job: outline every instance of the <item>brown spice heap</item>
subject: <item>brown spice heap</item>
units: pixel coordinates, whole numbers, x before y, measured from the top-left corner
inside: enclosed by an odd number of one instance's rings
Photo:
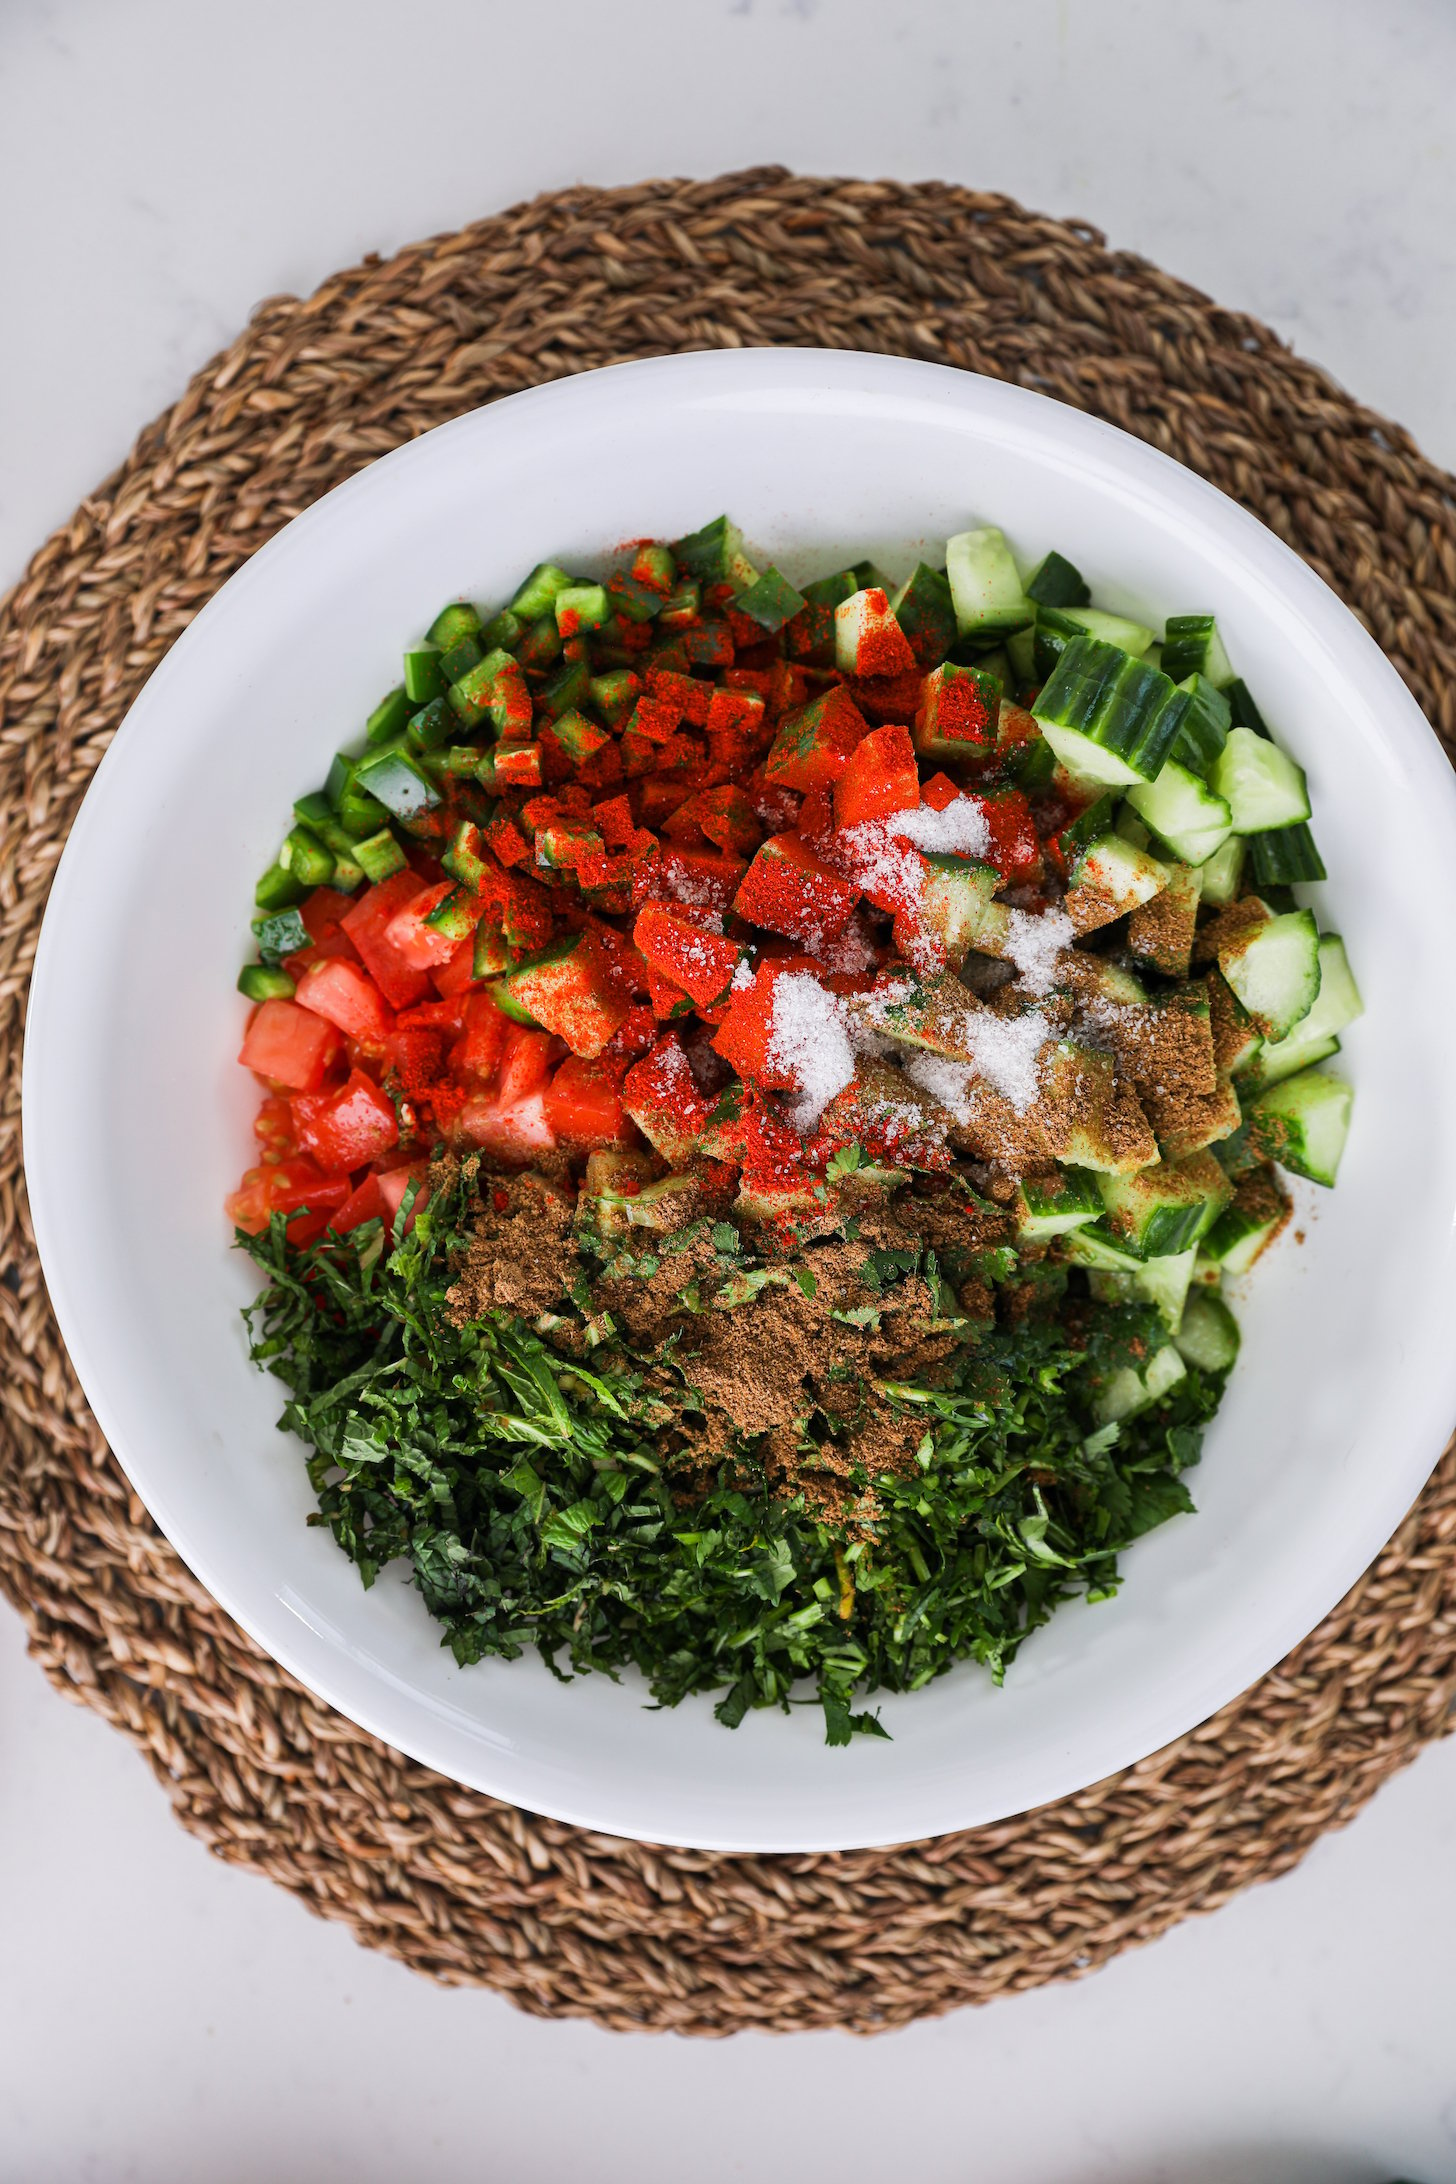
[[[591,1315],[608,1314],[660,1393],[694,1394],[660,1444],[676,1492],[688,1502],[709,1488],[724,1465],[748,1484],[759,1469],[772,1492],[802,1495],[812,1509],[854,1518],[853,1470],[874,1477],[910,1468],[924,1427],[892,1406],[875,1383],[902,1379],[933,1386],[964,1341],[966,1329],[945,1325],[924,1275],[911,1272],[881,1293],[865,1273],[872,1251],[916,1253],[928,1245],[954,1264],[1010,1239],[1011,1220],[953,1187],[924,1178],[893,1197],[845,1184],[834,1230],[753,1262],[720,1255],[705,1225],[674,1252],[661,1235],[632,1232],[632,1252],[658,1259],[655,1272],[616,1274],[579,1249],[569,1203],[540,1176],[481,1174],[479,1211],[468,1252],[449,1295],[451,1317],[462,1326],[495,1311],[513,1311],[530,1322],[559,1311],[563,1320],[546,1338],[569,1353],[581,1347],[581,1325],[569,1302],[574,1285],[588,1281]],[[989,1317],[993,1299],[982,1283],[967,1280],[959,1299],[973,1319]],[[826,1422],[819,1441],[805,1433],[811,1417]]]

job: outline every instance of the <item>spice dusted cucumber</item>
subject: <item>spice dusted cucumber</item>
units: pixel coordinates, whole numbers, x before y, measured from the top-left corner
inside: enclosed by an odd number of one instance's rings
[[[1286,1079],[1260,1094],[1247,1109],[1250,1145],[1261,1154],[1325,1187],[1334,1186],[1348,1134],[1353,1104],[1353,1091],[1345,1081],[1316,1068]]]
[[[1166,1257],[1186,1251],[1206,1234],[1232,1196],[1232,1186],[1211,1154],[1199,1152],[1180,1160],[1162,1160],[1132,1176],[1099,1176],[1098,1181],[1108,1226],[1123,1248],[1139,1259]]]
[[[758,581],[758,572],[745,553],[741,530],[724,514],[693,533],[673,542],[672,550],[675,560],[688,575],[703,584],[731,583],[738,592],[749,589]]]
[[[1135,785],[1156,780],[1193,701],[1161,672],[1101,639],[1084,635],[1069,643],[1031,709],[1042,733],[1064,766],[1073,774],[1098,783]]]
[[[1101,1220],[1105,1209],[1097,1176],[1072,1168],[1061,1169],[1054,1180],[1041,1177],[1023,1179],[1018,1186],[1014,1209],[1018,1235],[1026,1242],[1045,1242]]]
[[[927,671],[945,660],[958,636],[956,612],[948,580],[944,573],[921,562],[890,600],[890,608],[905,636],[917,663]]]
[[[524,623],[533,624],[553,612],[556,594],[569,588],[573,580],[567,572],[556,564],[545,562],[537,565],[523,582],[509,604],[509,611]]]
[[[1080,851],[1071,869],[1069,890],[1063,907],[1079,935],[1112,922],[1152,900],[1168,883],[1168,867],[1116,833],[1099,838]]]
[[[770,567],[733,600],[735,610],[761,626],[767,635],[775,635],[805,607],[806,599],[776,568]]]
[[[1320,989],[1321,966],[1317,923],[1311,911],[1301,910],[1265,918],[1218,949],[1218,965],[1223,976],[1264,1037],[1279,1040],[1287,1036],[1312,1009]]]

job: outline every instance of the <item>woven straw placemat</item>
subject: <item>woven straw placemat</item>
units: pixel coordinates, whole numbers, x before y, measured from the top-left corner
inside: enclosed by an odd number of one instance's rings
[[[42,908],[61,844],[100,755],[148,673],[226,576],[313,498],[405,439],[487,400],[580,369],[667,351],[786,342],[909,354],[1013,380],[1099,414],[1181,459],[1254,510],[1331,582],[1367,623],[1448,739],[1456,729],[1456,482],[1425,462],[1404,432],[1361,408],[1263,328],[1070,224],[958,187],[815,180],[762,169],[713,181],[565,192],[333,277],[309,300],[272,300],[39,553],[0,613],[0,1307],[7,1352],[0,1423],[0,1583],[28,1621],[34,1652],[54,1682],[130,1735],[168,1790],[179,1818],[223,1858],[265,1873],[366,1942],[446,1981],[488,1983],[539,2013],[712,2035],[749,2026],[877,2029],[1079,1972],[1289,1866],[1449,1723],[1456,1678],[1456,1460],[1449,1454],[1392,1544],[1320,1629],[1255,1689],[1160,1755],[1071,1799],[993,1827],[889,1851],[772,1859],[657,1850],[544,1821],[454,1786],[357,1731],[259,1654],[184,1570],[120,1475],[79,1392],[49,1312],[29,1230],[19,1160],[19,1057],[26,984]]]

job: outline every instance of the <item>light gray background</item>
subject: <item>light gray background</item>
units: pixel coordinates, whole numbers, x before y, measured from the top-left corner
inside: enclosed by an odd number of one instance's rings
[[[1455,9],[1433,0],[658,0],[513,0],[246,0],[0,0],[0,585],[266,293],[305,290],[335,268],[553,186],[781,160],[808,171],[952,177],[1089,220],[1232,304],[1255,311],[1456,466]],[[143,1765],[95,1718],[63,1705],[25,1657],[19,1619],[0,1611],[0,2181],[483,2178],[514,2184],[807,2180],[905,2173],[919,2184],[1372,2184],[1399,2173],[1434,2184],[1456,2178],[1456,1742],[1431,1752],[1293,1875],[1085,1981],[862,2044],[837,2035],[693,2044],[534,2023],[491,1996],[434,1991],[260,1882],[217,1866],[179,1829]]]

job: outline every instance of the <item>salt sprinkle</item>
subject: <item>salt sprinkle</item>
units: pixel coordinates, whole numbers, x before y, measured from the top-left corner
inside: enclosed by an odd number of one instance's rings
[[[777,1068],[794,1074],[799,1094],[791,1118],[801,1132],[814,1128],[828,1103],[855,1079],[855,1053],[846,1013],[839,998],[828,992],[811,972],[788,973],[775,980],[767,1059]]]
[[[983,1079],[1021,1115],[1032,1106],[1040,1093],[1038,1060],[1050,1027],[1039,1010],[1008,1020],[987,1011],[974,1013],[957,1031],[965,1040],[973,1059],[971,1065],[924,1052],[908,1059],[905,1074],[944,1103],[964,1126],[972,1121],[976,1110],[969,1095],[972,1080]]]
[[[1060,959],[1075,937],[1075,927],[1064,911],[1053,910],[1034,916],[1024,910],[1009,909],[1005,954],[1014,964],[1029,993],[1039,995],[1047,994],[1055,983]]]
[[[925,851],[980,856],[990,847],[990,829],[980,804],[962,795],[941,810],[925,805],[896,814],[884,824],[887,831]]]

